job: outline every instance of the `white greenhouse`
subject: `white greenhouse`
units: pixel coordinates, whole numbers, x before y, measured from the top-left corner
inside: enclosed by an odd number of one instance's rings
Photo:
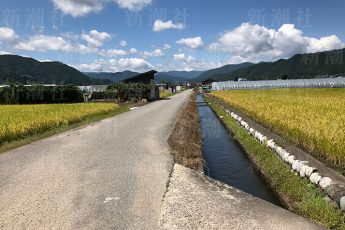
[[[283,80],[274,80],[252,81],[236,81],[214,82],[212,84],[212,91],[221,90],[227,90],[250,89],[261,89],[284,88],[341,88],[345,87],[345,79],[343,76],[338,78],[331,78],[309,79],[305,79]]]

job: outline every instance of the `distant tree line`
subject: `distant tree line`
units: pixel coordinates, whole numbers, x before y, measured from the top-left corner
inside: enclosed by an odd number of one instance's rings
[[[42,86],[44,85],[27,86],[11,84],[7,87],[0,88],[0,104],[41,104],[64,103],[77,103],[84,102],[84,98],[82,93],[80,89],[72,85],[64,86]]]

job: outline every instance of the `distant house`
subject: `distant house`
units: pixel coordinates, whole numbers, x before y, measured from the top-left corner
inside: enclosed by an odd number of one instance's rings
[[[164,90],[167,88],[167,84],[165,83],[156,83],[155,85],[159,87],[159,90],[163,91]]]
[[[108,86],[106,85],[93,85],[89,86],[78,86],[79,89],[83,92],[84,100],[85,101],[89,101],[91,98],[93,93],[105,92]]]
[[[78,87],[83,93],[90,94],[94,92],[104,92],[107,88],[109,86],[105,85],[93,85],[89,86],[78,86]]]
[[[172,93],[176,93],[177,91],[181,91],[181,86],[178,86],[174,84],[166,83],[158,83],[154,85],[160,88],[158,89],[161,91]],[[179,87],[179,90],[177,90],[177,87]]]

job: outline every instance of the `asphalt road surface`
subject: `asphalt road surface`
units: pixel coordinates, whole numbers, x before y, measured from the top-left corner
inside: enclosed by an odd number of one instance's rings
[[[158,221],[164,195],[173,163],[167,140],[180,110],[188,99],[191,91],[187,91],[173,97],[169,100],[158,101],[123,114],[53,136],[10,151],[0,156],[0,229],[158,229]]]

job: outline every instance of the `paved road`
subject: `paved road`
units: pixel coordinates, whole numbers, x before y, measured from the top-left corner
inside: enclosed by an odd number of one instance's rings
[[[179,111],[192,92],[188,91],[174,96],[171,100],[158,101],[132,111],[76,129],[30,144],[8,152],[0,156],[0,229],[153,229],[157,228],[163,198],[168,180],[173,164],[172,158],[169,154],[167,139]]]

